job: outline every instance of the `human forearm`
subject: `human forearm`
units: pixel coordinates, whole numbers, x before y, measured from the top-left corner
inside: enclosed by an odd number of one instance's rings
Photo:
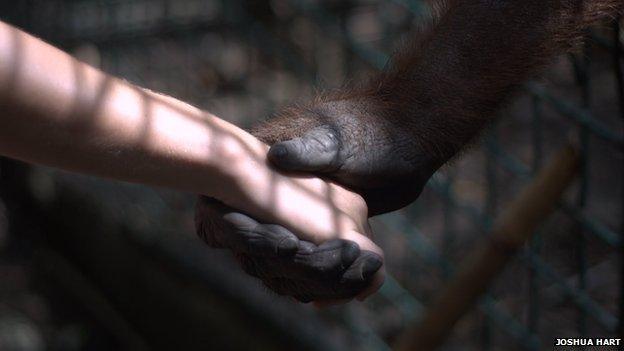
[[[0,153],[22,160],[110,178],[172,188],[212,196],[235,208],[240,209],[262,220],[282,224],[308,240],[319,243],[333,237],[345,237],[367,232],[365,204],[359,197],[338,186],[310,177],[295,179],[281,174],[269,167],[266,161],[267,146],[243,130],[180,101],[151,92],[105,74],[76,60],[59,50],[5,24],[0,24],[0,105],[2,109],[0,135]],[[367,242],[361,244],[373,246],[369,240],[357,237]]]
[[[235,135],[231,134],[226,124],[214,117],[179,101],[150,92],[105,74],[72,58],[63,52],[5,24],[0,23],[0,102],[2,109],[0,136],[0,152],[5,155],[31,162],[118,179],[192,191],[200,190],[213,194],[230,181],[227,167],[232,164],[226,149]],[[214,184],[207,184],[206,174],[210,174]]]

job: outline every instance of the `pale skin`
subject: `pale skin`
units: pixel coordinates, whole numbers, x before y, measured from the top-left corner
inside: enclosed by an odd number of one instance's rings
[[[363,249],[382,254],[382,250],[370,240],[370,228],[367,221],[367,205],[360,196],[336,184],[314,177],[283,174],[270,167],[266,157],[269,147],[245,131],[207,112],[175,99],[136,86],[108,75],[75,59],[58,49],[0,21],[0,154],[24,161],[102,177],[175,189],[210,196],[265,222],[279,224],[291,230],[301,238],[318,244],[337,237],[354,241]],[[383,269],[379,269],[374,284],[363,295],[376,291],[383,281]]]

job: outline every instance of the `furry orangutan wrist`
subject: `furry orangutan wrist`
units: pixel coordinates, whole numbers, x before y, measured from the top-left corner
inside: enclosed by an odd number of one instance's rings
[[[313,104],[296,106],[284,110],[278,115],[254,128],[252,134],[267,143],[273,145],[268,156],[270,161],[280,169],[288,171],[313,173],[333,180],[363,195],[373,215],[396,209],[412,202],[418,195],[429,178],[443,162],[433,158],[434,154],[422,152],[419,133],[412,130],[413,125],[401,119],[390,111],[355,98],[347,100],[337,100],[323,101],[319,99]]]
[[[423,143],[418,130],[414,130],[413,125],[409,119],[403,119],[402,115],[373,101],[366,101],[355,96],[347,100],[325,100],[321,97],[316,99],[315,103],[286,108],[275,117],[261,124],[252,130],[252,134],[270,145],[278,144],[269,151],[269,159],[277,166],[285,170],[311,172],[328,176],[353,189],[362,189],[384,187],[394,183],[430,176],[443,162],[437,159],[437,154],[424,152]]]

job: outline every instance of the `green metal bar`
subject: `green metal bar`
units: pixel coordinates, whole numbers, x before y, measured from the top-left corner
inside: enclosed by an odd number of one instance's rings
[[[488,294],[481,299],[479,307],[486,312],[495,325],[499,326],[503,325],[507,326],[508,333],[517,340],[521,340],[522,347],[527,350],[540,350],[540,343],[538,338],[532,334],[521,324],[515,319],[506,314],[502,314],[496,307],[495,301]]]
[[[429,6],[425,1],[421,0],[391,0],[394,2],[402,5],[406,7],[412,13],[417,16],[424,16],[429,15],[431,10]]]
[[[443,237],[442,244],[443,246],[442,251],[446,260],[450,262],[452,257],[453,244],[455,240],[455,229],[454,222],[455,218],[454,214],[453,207],[447,197],[443,201]],[[447,195],[452,191],[451,185],[454,181],[454,175],[450,169],[447,173],[447,181],[444,190]],[[443,270],[444,278],[447,279],[451,273],[448,269]]]
[[[541,86],[536,83],[528,83],[526,86],[528,92],[532,95],[538,97],[544,101],[547,102],[561,114],[588,128],[593,134],[609,142],[614,146],[620,149],[624,146],[624,137],[603,124],[592,117],[591,113],[584,109],[577,107],[562,99],[556,97]]]
[[[485,161],[485,177],[487,181],[487,189],[485,205],[483,212],[488,218],[496,218],[498,213],[498,181],[496,160],[492,157],[488,155],[486,148],[482,148],[486,156]],[[489,319],[483,321],[481,337],[482,346],[482,350],[486,351],[491,349],[492,345],[492,326]],[[485,139],[485,145],[499,142],[498,141],[498,122],[496,121],[489,129]],[[490,232],[489,228],[482,232],[486,235]]]
[[[393,305],[397,306],[406,320],[414,320],[420,318],[425,310],[425,306],[400,284],[394,277],[389,274],[387,274],[384,284],[380,290],[380,293]]]
[[[581,211],[587,204],[589,188],[589,169],[588,165],[590,152],[589,151],[589,142],[590,132],[587,125],[580,125],[578,130],[580,143],[580,156],[581,160],[579,173],[580,183],[578,191],[576,195],[576,204]],[[581,107],[587,111],[590,107],[591,95],[590,97],[589,65],[588,48],[586,45],[583,51],[582,59],[573,59],[577,80],[577,84],[580,88],[581,98]],[[588,267],[587,252],[587,240],[582,226],[576,226],[577,241],[576,245],[578,268],[579,272],[578,277],[578,288],[582,293],[587,289],[587,271]],[[587,333],[587,316],[584,310],[579,310],[578,326],[580,337],[586,337]]]
[[[533,97],[531,102],[532,106],[532,125],[531,127],[533,156],[532,163],[532,172],[534,176],[541,167],[543,156],[542,133],[542,102],[537,98]],[[528,297],[528,317],[527,324],[530,332],[534,334],[539,334],[539,328],[540,309],[539,298],[540,300],[538,273],[535,268],[529,266],[529,271],[528,278],[529,282]],[[538,229],[529,240],[528,249],[532,255],[539,257],[541,245],[541,236]]]

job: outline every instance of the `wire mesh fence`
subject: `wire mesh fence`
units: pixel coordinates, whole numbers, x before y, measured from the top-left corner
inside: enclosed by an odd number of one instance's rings
[[[380,293],[365,304],[348,306],[326,315],[338,329],[347,330],[354,349],[386,350],[407,323],[419,319],[465,255],[489,233],[495,218],[544,165],[545,159],[572,136],[581,146],[582,165],[579,180],[560,203],[554,215],[540,227],[479,302],[477,308],[461,320],[445,347],[449,349],[550,349],[555,338],[622,335],[624,279],[623,239],[624,89],[619,19],[609,27],[593,29],[580,53],[558,59],[539,81],[526,84],[523,95],[507,108],[476,145],[434,175],[418,202],[407,208],[375,219],[374,226],[389,262],[389,276]],[[318,88],[331,88],[383,68],[391,54],[416,22],[426,19],[428,8],[419,0],[355,1],[275,0],[271,1],[117,0],[27,0],[0,4],[1,16],[106,71],[155,90],[162,91],[191,102],[239,125],[249,126],[256,120],[266,118],[282,105],[311,97]]]

